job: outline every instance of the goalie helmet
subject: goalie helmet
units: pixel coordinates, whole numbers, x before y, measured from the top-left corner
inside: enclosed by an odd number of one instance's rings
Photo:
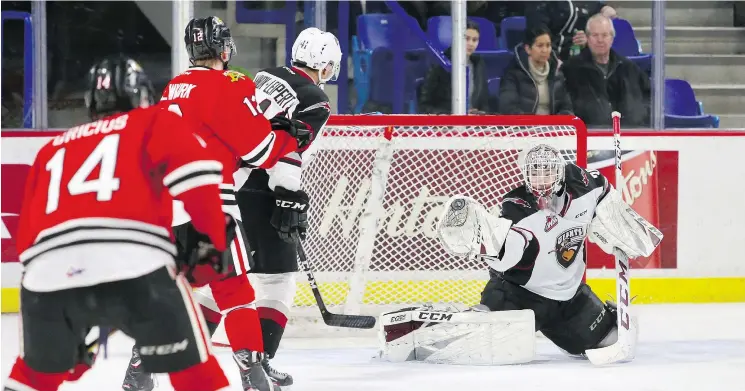
[[[230,30],[224,22],[219,18],[215,16],[204,18],[194,18],[186,26],[184,40],[189,57],[192,64],[198,60],[202,60],[219,59],[225,66],[237,52]]]
[[[549,145],[543,144],[539,144],[526,152],[523,158],[521,169],[524,181],[528,191],[538,198],[547,198],[561,191],[564,183],[566,163],[558,150]]]
[[[330,81],[334,81],[338,78],[342,56],[338,40],[332,33],[326,32],[316,28],[312,27],[306,29],[301,32],[295,41],[292,48],[292,65],[296,66],[300,66],[319,71],[319,85]]]
[[[85,94],[85,104],[91,119],[96,119],[101,116],[142,107],[149,107],[155,103],[155,96],[153,86],[142,68],[135,60],[122,56],[105,59],[91,67],[89,74],[88,88]]]

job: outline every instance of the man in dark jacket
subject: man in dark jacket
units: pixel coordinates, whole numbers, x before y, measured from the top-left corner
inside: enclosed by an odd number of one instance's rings
[[[571,46],[576,43],[581,46],[586,46],[586,35],[583,29],[589,18],[595,14],[600,13],[611,18],[616,18],[616,10],[600,1],[527,1],[525,7],[527,28],[543,25],[548,26],[552,33],[552,41],[555,52],[563,62],[569,59]]]
[[[564,77],[558,67],[558,60],[553,53],[551,43],[551,34],[547,27],[539,26],[526,31],[524,45],[514,47],[515,56],[501,80],[499,98],[499,114],[528,114],[551,115],[562,114],[573,115],[572,104],[565,83]]]
[[[580,54],[568,60],[562,67],[572,101],[575,113],[589,126],[611,126],[611,112],[616,111],[622,112],[622,124],[629,126],[641,127],[650,125],[650,79],[637,65],[611,49],[615,33],[611,20],[599,14],[590,18],[587,24],[588,47],[582,50]]]
[[[491,112],[489,94],[484,63],[478,56],[473,54],[478,45],[479,37],[478,24],[468,20],[465,34],[466,42],[466,52],[468,64],[468,100],[468,112],[472,114]],[[419,95],[418,106],[419,113],[426,114],[452,114],[452,100],[451,96],[452,90],[451,73],[442,68],[439,64],[435,64],[427,73]],[[451,58],[451,48],[445,51],[446,57]]]

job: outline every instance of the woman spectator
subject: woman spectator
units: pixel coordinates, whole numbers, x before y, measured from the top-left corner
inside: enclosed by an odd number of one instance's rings
[[[483,62],[478,56],[473,54],[478,45],[480,35],[478,23],[468,20],[465,33],[466,53],[468,64],[468,84],[467,88],[468,94],[468,113],[475,114],[490,112],[490,107],[485,67]],[[423,114],[452,114],[452,104],[451,95],[452,91],[451,74],[438,64],[429,69],[424,80],[418,102],[419,112]],[[446,57],[451,58],[451,48],[445,51]]]
[[[544,26],[539,26],[526,31],[524,45],[515,46],[515,57],[506,70],[500,84],[499,105],[499,114],[536,114],[540,115],[563,114],[572,114],[572,104],[565,84],[564,77],[558,67],[558,61],[552,50],[551,34],[548,28]]]

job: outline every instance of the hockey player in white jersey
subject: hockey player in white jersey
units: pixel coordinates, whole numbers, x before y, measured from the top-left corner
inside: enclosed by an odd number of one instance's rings
[[[636,223],[642,218],[630,210],[619,194],[598,171],[584,169],[565,161],[558,150],[548,145],[538,145],[526,151],[520,159],[524,184],[507,193],[503,199],[499,216],[490,213],[478,202],[466,196],[454,196],[447,203],[438,227],[439,241],[449,253],[483,260],[489,268],[490,278],[481,295],[480,304],[467,311],[449,317],[446,322],[422,322],[442,319],[442,313],[433,317],[431,308],[406,309],[386,314],[381,318],[383,342],[382,356],[393,361],[413,360],[470,364],[500,364],[532,361],[535,331],[540,331],[557,346],[570,355],[583,355],[586,350],[609,346],[617,341],[616,306],[611,302],[603,303],[583,280],[586,267],[585,238],[596,241],[605,252],[612,253],[615,247],[631,258],[650,255],[662,239],[658,230]],[[478,335],[461,331],[470,323]],[[453,333],[461,329],[460,341],[453,342]]]

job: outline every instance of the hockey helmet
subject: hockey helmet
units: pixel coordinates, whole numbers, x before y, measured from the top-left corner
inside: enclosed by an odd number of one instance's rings
[[[312,27],[304,30],[299,34],[292,47],[292,65],[305,67],[319,71],[319,83],[325,83],[329,81],[334,81],[338,78],[342,56],[342,54],[338,40],[334,34]]]
[[[155,104],[155,94],[152,84],[142,68],[135,60],[122,56],[107,58],[94,65],[89,71],[89,79],[88,86],[85,96],[85,104],[92,119],[122,111],[128,111],[136,108],[147,107]]]
[[[542,198],[550,197],[553,194],[560,192],[564,184],[566,163],[558,149],[546,144],[539,144],[525,151],[521,159],[521,170],[527,190],[537,197]]]
[[[198,60],[218,59],[226,65],[237,52],[230,30],[224,22],[219,18],[215,16],[204,18],[194,18],[186,26],[184,40],[189,57],[192,64]]]

